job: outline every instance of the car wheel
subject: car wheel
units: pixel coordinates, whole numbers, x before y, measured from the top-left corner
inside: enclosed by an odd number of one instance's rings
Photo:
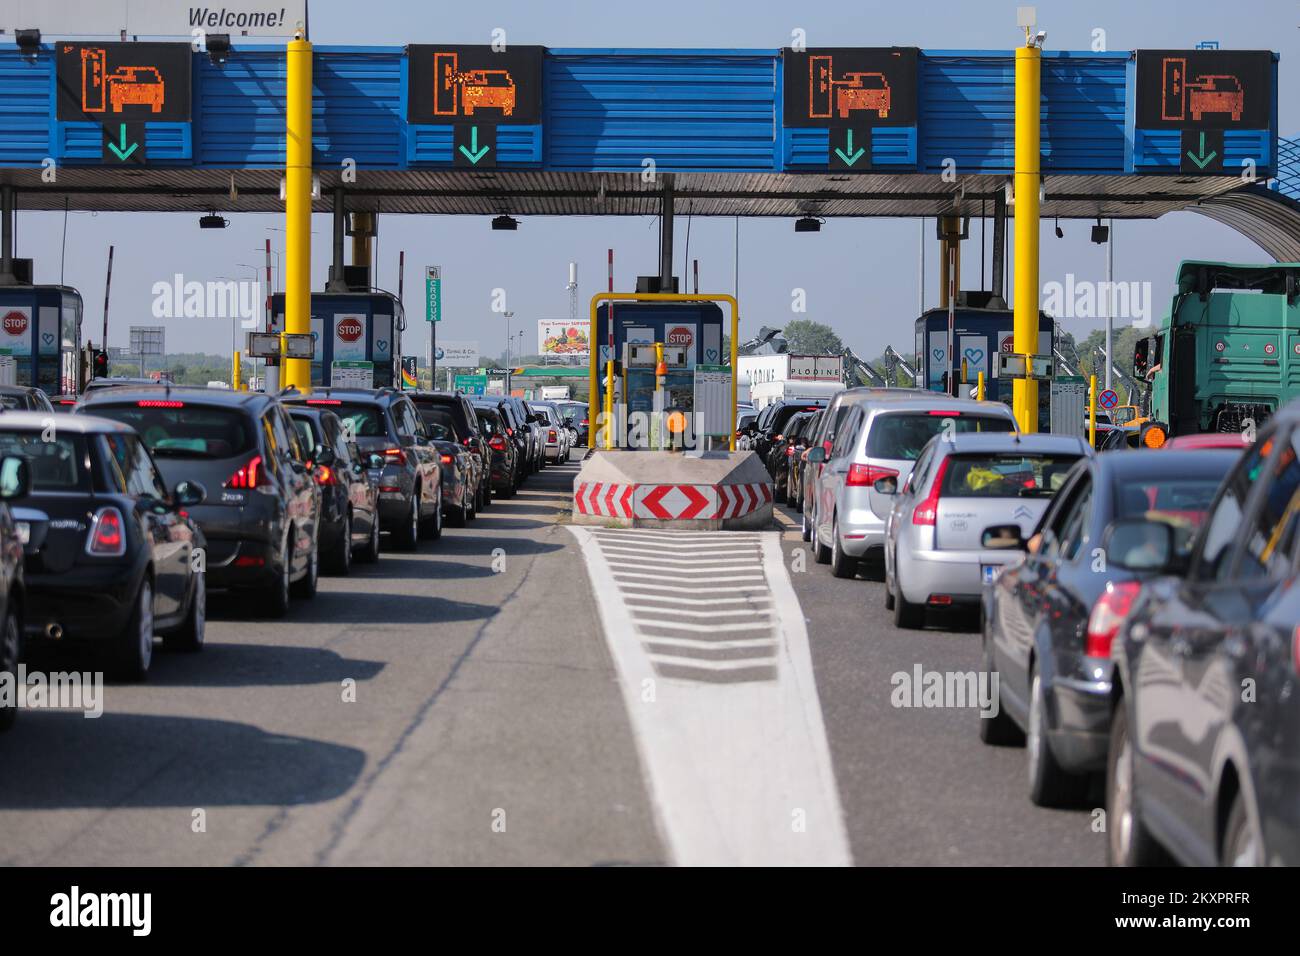
[[[1222,865],[1238,867],[1254,867],[1262,864],[1259,835],[1250,819],[1243,796],[1239,792],[1234,799],[1225,828],[1223,843]]]
[[[287,535],[286,540],[282,546],[280,560],[280,571],[275,582],[265,590],[265,601],[268,615],[274,618],[281,618],[287,613],[290,603],[290,592],[291,560]]]
[[[418,528],[420,536],[428,540],[437,540],[442,536],[443,524],[442,500],[441,486],[439,485],[437,492],[437,496],[431,516],[420,523]]]
[[[293,597],[304,599],[313,598],[317,591],[319,572],[318,543],[315,543],[308,556],[308,565],[307,570],[303,577],[291,585],[291,593]]]
[[[344,576],[349,575],[352,558],[352,515],[349,513],[344,516],[344,523],[337,552],[331,558],[329,562],[329,568],[333,573]]]
[[[845,579],[850,579],[856,576],[858,569],[859,561],[844,552],[838,530],[838,523],[837,519],[832,522],[831,571],[834,577]]]
[[[116,669],[122,679],[130,681],[141,681],[147,674],[152,662],[154,637],[153,590],[151,582],[147,577],[142,583],[135,600],[131,616],[116,643]]]
[[[898,579],[898,571],[897,554],[895,553],[893,573],[894,602],[893,606],[895,625],[903,629],[918,629],[923,627],[925,623],[925,605],[915,604],[907,600],[902,593],[901,584]]]
[[[1075,805],[1086,793],[1088,778],[1084,775],[1071,774],[1062,768],[1052,752],[1048,738],[1047,708],[1045,700],[1045,691],[1039,670],[1035,666],[1031,672],[1030,700],[1026,743],[1030,801],[1042,807],[1065,807]]]
[[[191,653],[202,651],[204,645],[206,621],[206,580],[203,572],[197,572],[192,575],[193,581],[189,607],[184,624],[174,632],[163,636],[164,646],[169,650]]]
[[[985,718],[982,714],[978,717],[980,741],[991,746],[1021,746],[1025,744],[1025,736],[999,702],[998,710],[995,716]],[[995,673],[987,632],[983,638],[983,666],[984,672],[991,675]]]
[[[357,555],[358,560],[364,563],[373,563],[378,560],[380,552],[380,534],[378,513],[376,511],[372,512],[370,536],[367,543]]]
[[[7,610],[0,636],[0,675],[9,682],[16,682],[21,640],[21,629],[12,594],[7,601]],[[0,707],[0,732],[10,729],[16,720],[18,710],[17,695],[9,695],[7,703]]]
[[[1107,774],[1106,799],[1107,840],[1107,863],[1112,866],[1143,866],[1159,862],[1162,855],[1154,839],[1142,822],[1134,772],[1136,756],[1127,726],[1128,720],[1125,704],[1121,698],[1113,712]]]
[[[419,513],[419,498],[420,490],[417,486],[414,490],[411,498],[409,514],[401,527],[394,530],[393,534],[395,547],[399,550],[406,551],[411,551],[415,549],[418,543],[420,526]]]
[[[828,564],[831,560],[831,548],[821,544],[818,532],[819,516],[815,516],[811,531],[811,540],[813,544],[814,558],[817,564]]]
[[[452,527],[462,528],[467,525],[469,518],[469,514],[464,491],[462,491],[462,500],[460,505],[452,510],[448,517]]]

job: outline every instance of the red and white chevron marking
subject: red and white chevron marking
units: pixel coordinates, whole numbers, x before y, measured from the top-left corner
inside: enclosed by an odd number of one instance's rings
[[[745,484],[723,485],[717,486],[718,500],[718,508],[715,518],[720,519],[736,518],[750,513],[773,500],[773,487],[766,483]]]
[[[637,486],[632,484],[600,483],[578,483],[574,495],[575,511],[580,514],[605,517],[633,518],[633,499]]]
[[[685,519],[712,519],[716,513],[717,503],[716,489],[710,485],[690,485],[667,484],[663,485],[638,485],[635,499],[635,517],[663,520]]]

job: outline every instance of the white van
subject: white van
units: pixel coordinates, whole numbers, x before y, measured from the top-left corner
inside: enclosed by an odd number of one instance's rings
[[[761,410],[779,400],[828,400],[844,389],[843,383],[835,382],[822,382],[795,380],[779,380],[754,384],[749,387],[749,398],[756,410]]]

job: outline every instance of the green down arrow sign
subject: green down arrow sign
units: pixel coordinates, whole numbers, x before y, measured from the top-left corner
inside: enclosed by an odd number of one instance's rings
[[[871,143],[871,133],[869,128],[856,131],[856,141],[867,145],[855,145],[855,130],[851,128],[844,131],[844,139],[841,145],[832,145],[830,163],[831,168],[862,170],[867,170],[870,166],[869,148]],[[835,144],[834,133],[832,132],[831,144]]]

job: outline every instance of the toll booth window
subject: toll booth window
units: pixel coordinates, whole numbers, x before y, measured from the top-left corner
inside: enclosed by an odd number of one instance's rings
[[[323,363],[313,361],[310,366],[310,373],[311,385],[320,387],[324,385],[323,370]]]
[[[386,362],[377,362],[373,364],[372,377],[373,387],[377,388],[390,387],[394,384],[393,364]]]
[[[38,374],[36,385],[49,394],[58,394],[61,390],[62,357],[58,355],[39,356],[37,368]]]
[[[950,427],[954,433],[1007,433],[1014,429],[1012,420],[1000,417],[969,415],[942,415],[923,412],[883,414],[877,417],[868,436],[867,455],[873,458],[914,461],[931,438]]]

